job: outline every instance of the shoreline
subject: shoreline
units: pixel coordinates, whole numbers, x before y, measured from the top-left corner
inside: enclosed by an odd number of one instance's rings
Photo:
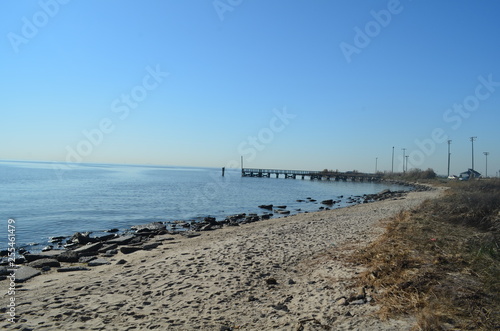
[[[383,232],[380,221],[402,210],[414,208],[426,199],[438,197],[440,191],[409,192],[404,198],[356,205],[322,212],[306,213],[204,232],[196,237],[183,237],[166,234],[150,239],[157,247],[128,254],[121,252],[108,259],[110,263],[84,271],[60,273],[52,270],[16,286],[16,312],[20,318],[14,325],[4,321],[0,326],[12,328],[22,326],[38,329],[62,328],[68,330],[80,328],[102,330],[164,329],[181,330],[199,329],[206,330],[230,330],[237,327],[247,330],[277,329],[293,329],[299,324],[312,330],[315,325],[331,325],[337,329],[353,327],[362,329],[397,330],[407,329],[409,321],[393,321],[383,322],[371,316],[377,306],[370,302],[340,304],[339,300],[351,296],[350,279],[360,270],[359,266],[346,263],[342,258],[358,247],[366,246]],[[8,281],[1,281],[0,284],[4,289]]]
[[[310,203],[318,206],[317,210],[308,210],[284,208],[280,208],[276,205],[270,210],[263,208],[259,208],[260,213],[243,213],[226,215],[223,220],[215,224],[215,228],[232,223],[231,225],[238,225],[242,223],[250,223],[263,220],[280,218],[326,210],[344,208],[359,204],[381,200],[380,193],[369,194],[342,196],[336,197],[340,200],[331,200],[334,204],[324,203],[313,199],[295,200],[298,202]],[[115,228],[111,229],[76,232],[71,235],[54,234],[44,241],[23,244],[18,246],[17,251],[19,255],[30,254],[31,253],[38,254],[45,251],[61,251],[78,247],[78,245],[67,245],[75,235],[83,234],[91,240],[82,243],[94,242],[98,241],[102,238],[106,239],[110,233],[122,236],[133,234],[138,228],[151,223],[142,223],[125,229],[119,229]],[[200,231],[201,226],[206,225],[207,218],[212,218],[211,214],[206,216],[193,219],[179,220],[173,221],[151,222],[164,224],[169,234],[180,234],[186,231]],[[426,188],[424,185],[392,180],[386,180],[382,182],[392,185],[397,185],[401,187],[409,187],[408,190],[389,191],[391,195],[382,197],[382,199],[396,198],[413,191],[419,191]],[[0,252],[0,258],[7,256],[7,251],[3,249]]]

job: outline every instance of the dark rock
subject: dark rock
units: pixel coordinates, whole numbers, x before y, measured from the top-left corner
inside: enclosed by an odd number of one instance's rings
[[[51,251],[43,252],[39,254],[34,254],[28,253],[24,254],[24,256],[27,262],[30,262],[41,259],[52,258],[56,259],[57,257],[65,251],[61,250],[53,250]]]
[[[85,233],[76,232],[69,240],[69,243],[76,243],[81,245],[85,245],[88,243],[92,242],[92,240],[90,237],[90,233],[87,232]]]
[[[81,267],[75,266],[77,267],[69,267],[61,268],[57,269],[57,272],[67,272],[82,271],[86,271],[91,270],[85,267]]]
[[[127,261],[123,259],[120,260],[116,262],[117,265],[121,265],[127,263]]]
[[[17,256],[14,261],[15,264],[23,264],[27,262],[27,261],[24,256]]]
[[[44,246],[46,247],[42,248],[42,252],[45,252],[53,250],[54,246],[50,245],[48,246]]]
[[[188,238],[192,238],[200,236],[201,234],[190,231],[184,231],[186,232],[181,232],[180,234],[185,237]]]
[[[78,243],[68,243],[62,246],[67,249],[72,249],[78,247]]]
[[[43,252],[42,252],[39,254],[37,254],[43,257],[41,258],[50,258],[57,259],[58,256],[65,252],[65,250],[59,249],[52,249],[54,250]],[[26,255],[25,256],[26,258]]]
[[[159,242],[153,242],[151,243],[147,243],[142,246],[142,249],[145,250],[151,250],[156,248],[162,244]]]
[[[57,260],[60,262],[70,262],[70,263],[79,261],[79,254],[74,251],[66,251],[57,256]]]
[[[196,230],[201,231],[208,231],[213,230],[213,225],[211,224],[206,224],[202,225],[199,229]]]
[[[267,279],[266,280],[266,284],[269,285],[276,285],[278,284],[275,278],[269,278]]]
[[[146,238],[151,238],[158,235],[167,233],[165,229],[165,233],[157,231],[153,231],[146,229],[141,229],[143,230],[138,230],[136,233],[136,238],[139,237],[141,237],[141,241],[143,237]]]
[[[257,216],[248,216],[250,217],[246,217],[243,223],[247,224],[250,223],[256,222],[260,220],[261,219]]]
[[[276,206],[276,208],[281,209],[285,209],[288,207],[286,205],[282,205],[280,206]]]
[[[117,238],[109,240],[105,243],[108,244],[125,245],[127,244],[135,238],[135,236],[133,235],[127,235],[125,236],[117,237]]]
[[[21,266],[20,268],[15,270],[15,282],[21,283],[41,274],[41,271],[29,266]]]
[[[55,237],[51,237],[49,240],[50,243],[60,243],[65,239],[67,238],[64,236],[57,236]]]
[[[139,245],[148,239],[146,238],[145,237],[136,235],[128,244],[129,245]]]
[[[112,229],[104,231],[106,232],[113,233],[119,232],[119,229],[115,228]]]
[[[30,267],[36,268],[51,267],[60,267],[60,264],[58,260],[49,258],[45,258],[43,259],[39,259],[31,262],[27,264]]]
[[[118,250],[116,249],[113,249],[106,251],[104,254],[109,257],[118,254]]]
[[[108,252],[110,250],[114,250],[118,248],[118,245],[114,244],[108,245],[109,244],[105,244],[98,250],[98,254],[99,253],[103,254]]]
[[[288,282],[289,285],[293,285],[297,283],[292,279],[289,279]]]
[[[137,251],[142,249],[142,247],[138,246],[122,246],[121,245],[120,250],[123,254],[129,254]]]
[[[289,310],[287,306],[287,305],[280,303],[276,305],[273,308],[277,310],[281,310],[287,312],[289,312]]]
[[[365,301],[362,299],[358,299],[360,300],[355,300],[350,302],[349,304],[352,305],[360,305],[365,304]]]
[[[78,262],[81,263],[87,263],[96,259],[98,258],[95,256],[83,256],[85,257],[80,257]]]
[[[268,210],[272,210],[273,209],[273,205],[272,204],[270,205],[260,205],[257,207]]]
[[[270,219],[272,215],[268,214],[264,214],[266,215],[262,215],[261,218],[262,220],[266,220]]]
[[[110,264],[110,262],[104,259],[99,258],[88,262],[88,266],[93,267],[97,266],[106,265]]]
[[[218,224],[216,220],[216,218],[212,217],[205,217],[203,221],[205,223],[207,223],[213,226]]]
[[[1,266],[0,269],[0,276],[10,275],[10,271],[7,270],[9,269],[5,266]]]
[[[118,237],[118,235],[116,234],[108,234],[110,235],[105,235],[97,237],[95,237],[95,239],[101,242],[104,242]]]
[[[166,229],[166,225],[164,223],[158,222],[154,222],[150,223],[142,225],[136,225],[131,227],[131,229],[138,231],[136,232],[142,231],[146,231],[144,230],[151,231],[157,231],[164,230]]]
[[[328,205],[332,205],[334,204],[334,200],[330,199],[328,200],[324,200],[320,203],[323,204]]]
[[[88,244],[78,248],[74,250],[79,256],[85,256],[96,255],[98,252],[99,248],[103,247],[102,246],[102,243],[97,242],[99,243]]]

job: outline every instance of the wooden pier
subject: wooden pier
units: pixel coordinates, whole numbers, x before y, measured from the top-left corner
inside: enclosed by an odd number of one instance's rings
[[[270,178],[274,175],[278,179],[281,175],[285,178],[289,178],[296,179],[298,176],[302,179],[308,178],[311,180],[323,180],[346,181],[361,181],[359,182],[367,181],[371,182],[380,181],[383,175],[376,174],[353,172],[334,172],[316,171],[294,170],[265,169],[260,169],[242,168],[242,177],[265,177]]]

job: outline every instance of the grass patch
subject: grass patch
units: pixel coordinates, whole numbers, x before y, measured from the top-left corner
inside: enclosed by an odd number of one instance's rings
[[[415,330],[491,330],[500,328],[500,180],[482,180],[478,181],[450,183],[450,188],[442,198],[426,202],[414,210],[402,212],[388,222],[385,234],[367,248],[359,251],[353,256],[353,261],[360,261],[369,268],[360,277],[357,285],[371,287],[376,294],[375,299],[381,306],[379,316],[384,319],[394,317],[400,314],[410,314],[418,316]]]

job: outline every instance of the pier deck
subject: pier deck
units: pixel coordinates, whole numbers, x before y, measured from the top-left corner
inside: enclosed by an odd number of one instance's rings
[[[378,174],[351,172],[331,172],[317,171],[295,170],[266,169],[260,169],[242,168],[242,177],[265,177],[269,178],[273,175],[277,178],[279,178],[281,174],[285,178],[291,178],[295,179],[299,177],[304,180],[307,177],[312,180],[322,180],[349,181],[381,181],[382,175]]]

